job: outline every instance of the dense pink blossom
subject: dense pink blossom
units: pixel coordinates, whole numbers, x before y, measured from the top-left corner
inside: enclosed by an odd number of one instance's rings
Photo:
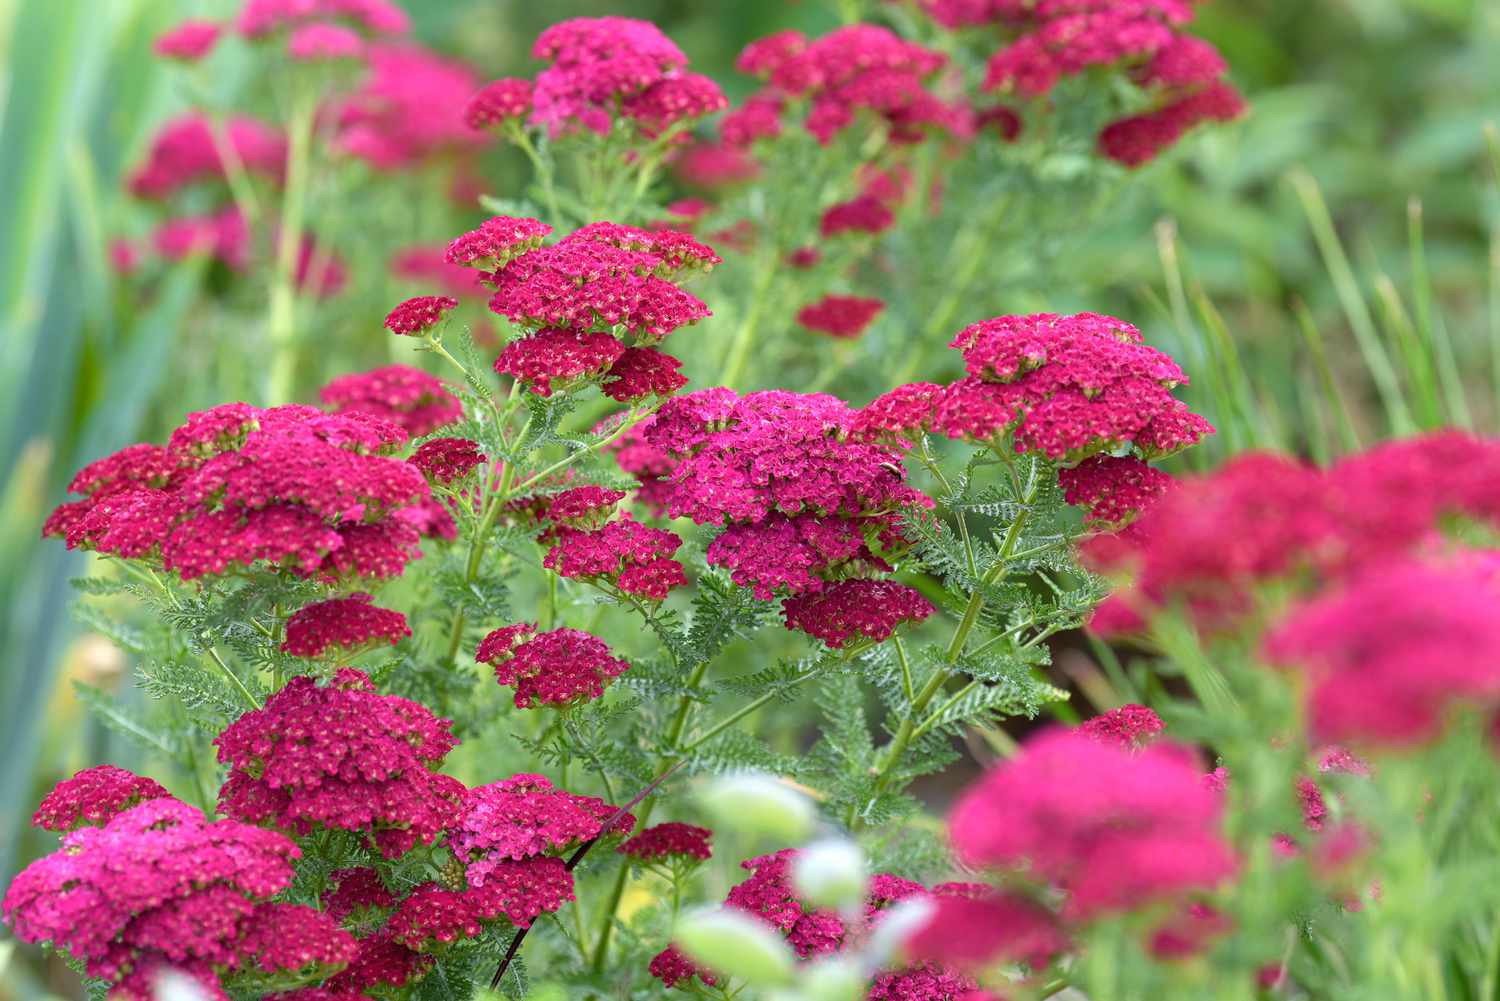
[[[294,61],[309,62],[359,59],[365,50],[365,41],[358,32],[343,25],[324,22],[312,22],[293,28],[287,42],[287,53]]]
[[[848,233],[878,234],[892,227],[895,221],[894,213],[882,200],[868,195],[862,195],[850,200],[833,205],[822,214],[820,221],[820,234],[826,238]]]
[[[1129,522],[1169,490],[1176,482],[1171,476],[1152,467],[1134,456],[1094,455],[1076,466],[1059,469],[1058,479],[1067,503],[1086,508],[1088,525],[1097,528],[1118,528]]]
[[[851,561],[862,559],[877,563],[866,544],[863,523],[857,519],[821,518],[807,513],[791,518],[773,513],[763,520],[730,526],[707,547],[706,557],[710,564],[730,568],[732,580],[739,586],[753,588],[756,598],[769,601],[777,591],[792,595],[823,590],[826,584],[825,573],[836,580],[838,571]]]
[[[223,180],[226,175],[225,163],[215,139],[215,126],[206,115],[190,113],[171,120],[161,127],[149,146],[145,163],[134,171],[127,182],[131,193],[141,198],[164,199],[195,183],[206,180]],[[280,131],[255,119],[241,116],[228,119],[219,126],[223,149],[230,152],[243,171],[279,182],[285,172],[286,140]]]
[[[786,598],[783,602],[783,613],[787,628],[805,632],[837,650],[859,637],[878,642],[889,638],[902,623],[920,623],[935,611],[930,602],[914,589],[893,581],[857,578],[838,582],[820,591]]]
[[[825,296],[816,303],[802,308],[797,314],[797,322],[808,329],[838,338],[852,339],[861,335],[886,306],[881,299],[856,296],[830,294]]]
[[[231,205],[208,214],[175,216],[162,220],[151,233],[151,244],[156,253],[166,260],[182,260],[204,254],[234,272],[245,272],[251,265],[252,235],[244,216],[237,207]]]
[[[1198,124],[1209,121],[1225,122],[1234,120],[1244,114],[1246,107],[1244,99],[1233,87],[1223,83],[1215,83],[1195,92],[1171,101],[1153,110],[1114,121],[1101,130],[1098,140],[1100,153],[1129,167],[1137,167],[1153,159]]]
[[[702,118],[728,107],[728,101],[716,82],[704,75],[689,72],[666,76],[624,100],[620,107],[622,114],[635,121],[647,136],[658,136],[679,122]]]
[[[616,504],[625,497],[624,492],[593,485],[586,485],[566,490],[554,496],[548,509],[546,517],[557,524],[580,530],[592,530],[601,527],[614,513]]]
[[[1124,705],[1086,720],[1078,729],[1081,733],[1099,742],[1127,749],[1138,749],[1148,744],[1164,730],[1164,723],[1156,713],[1147,707],[1133,703]]]
[[[452,890],[435,883],[422,884],[412,890],[397,906],[384,930],[394,941],[414,950],[427,951],[457,939],[477,937],[485,926],[503,918],[516,927],[526,927],[541,914],[554,912],[574,897],[572,876],[560,859],[546,857],[503,861],[488,873],[484,885],[462,890]]]
[[[3,899],[4,916],[18,938],[30,942],[48,942],[83,962],[89,975],[116,984],[116,994],[130,997],[146,984],[126,979],[171,964],[216,987],[214,972],[257,966],[263,969],[313,967],[336,968],[353,955],[354,940],[317,912],[291,904],[265,905],[291,884],[298,849],[286,836],[231,820],[208,822],[201,812],[171,798],[155,798],[117,814],[102,827],[86,827],[64,836],[61,849],[32,863],[15,878]],[[263,935],[267,920],[279,924],[286,932],[274,943]]]
[[[374,606],[371,595],[361,593],[344,598],[329,599],[304,606],[287,619],[281,651],[294,656],[312,658],[321,656],[333,646],[349,652],[386,641],[393,645],[412,634],[404,616],[399,612]]]
[[[495,80],[487,84],[472,97],[464,112],[464,121],[471,128],[477,130],[525,118],[532,110],[533,85],[531,81],[523,78],[506,77]]]
[[[619,846],[617,851],[640,861],[657,862],[676,858],[702,861],[711,858],[710,840],[713,832],[705,828],[679,822],[666,822],[646,829],[628,839]]]
[[[515,258],[542,245],[543,240],[552,232],[552,227],[538,220],[524,217],[496,216],[486,220],[476,229],[463,234],[450,243],[443,257],[450,264],[474,267],[491,271],[502,267]]]
[[[497,681],[516,690],[514,701],[517,708],[530,708],[537,704],[567,706],[601,697],[608,683],[630,668],[628,662],[613,655],[604,641],[581,630],[562,628],[538,634],[511,649],[494,644],[481,648],[480,653],[491,655],[481,662],[493,664]]]
[[[627,516],[590,531],[563,529],[556,532],[554,545],[544,557],[543,565],[566,578],[608,581],[624,592],[656,600],[663,600],[670,589],[686,584],[685,572],[681,564],[671,558],[683,541],[672,532],[643,525]]]
[[[242,6],[235,23],[236,31],[248,38],[260,38],[278,31],[289,29],[309,19],[343,20],[370,34],[385,35],[403,35],[410,29],[409,19],[401,7],[389,0],[247,0]]]
[[[336,108],[337,126],[336,144],[346,152],[382,170],[404,169],[429,157],[475,149],[486,141],[485,135],[467,126],[462,116],[480,80],[470,67],[416,45],[383,43],[369,45],[366,54],[367,73],[361,85]]]
[[[657,27],[647,21],[615,16],[576,18],[554,24],[539,35],[532,49],[533,57],[550,63],[536,78],[531,124],[547,128],[554,137],[579,126],[603,135],[609,130],[616,108],[628,109],[633,102],[653,103],[643,95],[671,80],[680,80],[688,59]],[[705,107],[700,97],[665,97],[656,103],[655,113],[677,106],[684,114]],[[645,114],[648,122],[654,121],[651,113]]]
[[[223,31],[223,26],[220,22],[202,19],[187,19],[155,39],[152,50],[159,56],[186,62],[195,62],[204,58],[214,49]]]
[[[671,988],[696,978],[706,985],[713,986],[718,982],[713,974],[700,969],[673,946],[669,946],[650,960],[648,968],[650,975],[662,981],[664,987]]]
[[[450,485],[464,479],[477,467],[487,461],[487,456],[479,450],[477,443],[465,438],[444,437],[432,439],[419,446],[407,461],[416,467],[432,483]]]
[[[232,565],[266,562],[301,576],[394,576],[416,555],[417,530],[405,519],[431,495],[418,470],[383,454],[406,439],[400,427],[366,414],[329,415],[300,404],[267,409],[230,404],[192,415],[172,435],[168,448],[139,444],[84,468],[70,487],[85,498],[62,505],[47,519],[43,534],[63,536],[70,547],[80,546],[129,558],[150,558],[187,580],[224,572]]]
[[[416,952],[392,940],[386,935],[379,933],[358,941],[355,955],[344,970],[325,981],[322,987],[340,1001],[369,997],[365,992],[372,987],[400,987],[421,979],[431,970],[435,962],[433,955]]]
[[[1065,893],[1064,914],[1083,919],[1102,912],[1134,909],[1154,899],[1175,897],[1185,891],[1211,888],[1235,872],[1235,858],[1221,836],[1221,798],[1203,785],[1201,769],[1189,750],[1162,742],[1134,752],[1078,732],[1055,730],[1030,739],[1019,754],[993,769],[961,798],[950,818],[950,835],[965,864],[1020,869]]]
[[[420,842],[432,844],[458,816],[464,790],[459,782],[433,771],[456,743],[449,721],[436,718],[423,706],[402,698],[378,694],[364,673],[343,667],[326,686],[308,677],[296,677],[268,699],[264,707],[241,716],[215,739],[219,760],[231,769],[219,797],[219,808],[230,816],[304,834],[320,827],[366,834],[386,857],[396,857]]]
[[[450,828],[447,843],[464,866],[470,887],[484,887],[491,878],[504,879],[510,862],[569,851],[586,841],[603,836],[628,833],[634,826],[635,818],[627,812],[615,819],[616,808],[597,798],[573,794],[553,787],[544,776],[522,774],[468,790],[461,816]]]
[[[403,365],[390,365],[362,373],[354,373],[337,377],[320,390],[319,399],[340,414],[355,412],[373,415],[400,426],[412,437],[428,434],[461,418],[463,405],[444,385],[442,380],[419,369]]]
[[[944,387],[934,383],[912,383],[899,386],[875,399],[856,412],[850,428],[851,434],[866,440],[902,441],[909,436],[927,431],[932,423],[937,402],[944,393]]]
[[[153,780],[111,765],[101,765],[81,770],[60,783],[44,797],[32,818],[32,825],[45,829],[62,832],[84,825],[102,825],[118,814],[144,801],[169,796],[169,791]]]
[[[324,911],[335,920],[341,923],[373,913],[388,911],[395,907],[397,899],[385,885],[377,871],[368,867],[355,867],[336,870],[328,876],[328,886],[323,893],[320,902]]]
[[[601,388],[604,395],[623,403],[636,403],[648,398],[670,396],[687,383],[687,378],[680,374],[681,360],[653,348],[629,347],[624,350],[604,375]]]
[[[1267,640],[1267,653],[1277,661],[1302,668],[1308,674],[1307,715],[1312,732],[1319,739],[1401,745],[1428,739],[1439,731],[1449,706],[1468,702],[1492,707],[1500,698],[1500,596],[1493,576],[1468,566],[1396,562],[1360,573],[1345,585],[1293,609]]]
[[[423,335],[444,320],[448,312],[458,307],[458,300],[452,296],[442,295],[425,295],[404,300],[391,310],[384,322],[384,326],[394,334],[412,336]]]
[[[981,970],[999,961],[1024,961],[1034,968],[1044,967],[1052,957],[1068,948],[1068,940],[1056,917],[1048,909],[1019,895],[995,891],[977,884],[971,892],[942,892],[944,887],[934,887],[935,910],[929,919],[905,944],[911,958],[963,970]]]

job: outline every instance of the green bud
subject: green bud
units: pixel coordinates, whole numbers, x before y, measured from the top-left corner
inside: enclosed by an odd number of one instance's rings
[[[800,851],[793,864],[791,874],[792,884],[802,898],[817,908],[844,909],[858,906],[863,902],[868,882],[868,866],[863,852],[854,842],[840,838],[830,838],[809,844]]]
[[[815,806],[809,798],[769,775],[747,773],[722,777],[711,782],[700,793],[700,802],[717,822],[717,826],[744,834],[768,836],[784,844],[797,844],[808,837],[815,821]]]
[[[766,987],[791,984],[796,966],[795,954],[777,932],[750,915],[732,908],[706,908],[684,914],[678,920],[673,937],[674,944],[693,961],[716,974],[739,979],[752,986]]]

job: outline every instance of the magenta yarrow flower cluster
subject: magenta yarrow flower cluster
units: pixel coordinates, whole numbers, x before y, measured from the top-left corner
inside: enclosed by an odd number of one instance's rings
[[[655,601],[663,601],[671,590],[687,584],[684,566],[672,557],[683,541],[674,533],[639,523],[628,514],[609,520],[624,493],[591,485],[567,490],[555,496],[543,518],[547,526],[540,540],[553,543],[543,560],[543,566],[563,577],[612,586],[624,594]]]
[[[318,658],[331,651],[334,656],[341,657],[386,643],[394,645],[413,634],[401,612],[375,606],[371,594],[357,593],[348,597],[328,599],[305,606],[288,617],[285,626],[285,638],[280,648],[282,652],[305,658]]]
[[[859,296],[830,294],[825,296],[817,302],[801,309],[796,316],[797,322],[807,329],[840,339],[853,339],[862,335],[884,308],[885,304],[881,299]]]
[[[84,825],[101,826],[118,814],[144,801],[169,796],[168,791],[154,780],[111,765],[101,765],[82,770],[60,783],[43,798],[32,818],[33,826],[52,831],[65,832]]]
[[[344,667],[324,686],[309,677],[297,677],[269,698],[263,708],[244,714],[215,739],[219,761],[229,767],[229,775],[220,793],[219,806],[226,815],[304,835],[316,829],[347,830],[368,838],[386,858],[396,858],[420,842],[431,845],[457,819],[464,794],[462,783],[434,771],[456,743],[449,721],[436,718],[425,707],[405,699],[376,693],[366,674]]]
[[[398,425],[413,437],[429,434],[460,419],[463,414],[461,402],[440,379],[421,370],[403,365],[391,365],[361,373],[352,373],[337,377],[320,390],[319,399],[340,414],[356,413],[370,414]]]
[[[246,0],[234,22],[235,30],[246,38],[259,39],[316,23],[342,23],[371,35],[401,36],[410,30],[410,20],[400,6],[387,0]]]
[[[381,171],[409,169],[440,158],[466,160],[489,141],[489,137],[465,123],[464,112],[481,79],[471,67],[409,42],[368,44],[363,55],[367,73],[356,89],[343,98],[335,110],[336,124],[335,146]]]
[[[816,910],[798,899],[791,880],[791,870],[798,853],[792,848],[748,860],[740,865],[752,874],[729,891],[725,906],[748,914],[779,933],[803,961],[838,954],[853,932],[867,932],[877,927],[889,906],[911,898],[937,899],[957,891],[953,883],[930,888],[889,874],[875,874],[863,903],[854,916],[856,927],[834,910]],[[934,963],[920,962],[876,973],[868,998],[913,1001],[945,1001],[976,989],[974,981],[956,971]],[[699,984],[711,986],[718,982],[712,971],[700,969],[671,945],[652,960],[649,971],[667,987],[693,991]]]
[[[431,439],[418,446],[407,461],[418,469],[432,484],[450,487],[467,479],[472,471],[487,461],[487,456],[480,451],[477,443],[465,438],[445,437]]]
[[[447,314],[458,306],[458,300],[452,296],[442,295],[417,296],[404,301],[393,308],[384,321],[384,326],[394,334],[410,336],[426,335],[446,318]]]
[[[928,87],[928,80],[947,63],[944,54],[904,40],[886,28],[868,24],[847,25],[811,41],[797,31],[784,31],[751,43],[740,55],[737,68],[766,82],[764,87],[723,120],[724,137],[739,146],[781,134],[781,117],[794,104],[807,109],[801,114],[803,127],[824,145],[854,124],[861,112],[873,116],[894,143],[919,142],[933,129],[966,135],[971,127],[964,109],[941,100]]]
[[[708,860],[712,854],[710,844],[712,833],[709,829],[680,822],[666,822],[646,829],[626,840],[617,848],[618,852],[642,863],[691,864]]]
[[[525,623],[494,630],[482,640],[476,652],[476,662],[493,665],[498,683],[515,688],[514,702],[517,708],[531,708],[538,703],[558,707],[569,707],[601,697],[609,682],[629,669],[629,662],[613,655],[603,640],[581,630],[561,628],[522,639],[536,631]]]
[[[523,336],[506,345],[495,362],[495,371],[521,381],[540,396],[597,383],[604,394],[626,404],[672,394],[687,381],[677,372],[681,362],[654,347],[671,332],[711,315],[705,304],[677,284],[691,276],[707,272],[722,259],[688,234],[666,229],[646,230],[604,222],[589,224],[549,247],[540,244],[551,228],[530,218],[495,217],[451,243],[446,256],[450,263],[478,268],[482,282],[494,290],[489,308],[523,330]]]
[[[873,640],[886,639],[898,623],[925,619],[933,607],[907,586],[873,578],[892,569],[882,553],[901,546],[898,517],[902,508],[932,502],[906,484],[901,454],[884,445],[850,439],[855,412],[833,396],[769,391],[740,396],[722,387],[676,398],[660,408],[646,434],[647,442],[674,461],[663,490],[667,514],[725,528],[706,551],[709,563],[729,568],[736,584],[752,588],[761,600],[784,594],[788,628],[816,628],[814,635],[837,648],[858,634]],[[821,615],[808,615],[822,595],[827,603]]]
[[[468,885],[481,888],[493,880],[501,879],[524,863],[540,860],[560,863],[560,857],[587,841],[630,833],[636,818],[594,797],[573,794],[556,788],[541,775],[520,774],[469,790],[460,816],[449,832],[447,844],[465,868]]]
[[[414,523],[431,493],[418,470],[386,454],[407,440],[401,427],[364,413],[329,415],[310,407],[295,405],[264,409],[242,404],[227,404],[190,415],[186,424],[174,431],[168,446],[137,444],[89,465],[77,474],[68,489],[84,499],[61,504],[47,519],[42,534],[62,536],[70,548],[79,547],[122,558],[149,560],[186,580],[230,572],[233,567],[263,564],[296,575],[332,579],[396,577],[418,553],[419,532]]]
[[[230,820],[210,822],[197,810],[169,797],[158,797],[126,809],[100,827],[85,827],[64,836],[61,849],[32,863],[12,881],[2,904],[5,918],[21,941],[49,943],[83,963],[89,976],[107,981],[111,998],[148,1000],[155,997],[155,977],[169,968],[195,979],[212,998],[225,998],[219,978],[239,973],[275,973],[308,980],[344,966],[354,955],[354,939],[323,912],[298,905],[269,902],[291,884],[298,848],[282,834]]]
[[[142,199],[165,199],[203,181],[225,181],[228,170],[220,149],[229,150],[239,169],[279,184],[285,172],[287,141],[278,129],[252,118],[236,116],[216,126],[205,114],[189,113],[166,122],[157,132],[148,147],[145,163],[133,172],[127,182],[130,193]],[[223,145],[216,141],[216,128]]]

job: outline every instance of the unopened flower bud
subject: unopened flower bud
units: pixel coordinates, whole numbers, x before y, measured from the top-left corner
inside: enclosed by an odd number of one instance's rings
[[[774,930],[748,914],[731,908],[707,908],[684,914],[678,921],[673,938],[674,944],[694,962],[723,976],[742,980],[750,986],[776,986],[791,983],[796,965],[795,954]]]
[[[818,908],[845,909],[858,906],[864,897],[868,879],[868,866],[863,852],[854,842],[840,838],[831,838],[812,843],[801,850],[794,860],[791,874],[793,885],[800,896],[808,903]]]
[[[764,835],[789,844],[799,843],[809,836],[815,820],[815,806],[809,798],[770,776],[748,773],[720,778],[709,784],[700,794],[701,803],[718,820],[718,826],[747,834]]]
[[[884,968],[892,964],[902,952],[908,939],[927,924],[936,906],[930,898],[923,896],[914,896],[901,901],[889,908],[871,934],[866,948],[866,961],[872,969]]]

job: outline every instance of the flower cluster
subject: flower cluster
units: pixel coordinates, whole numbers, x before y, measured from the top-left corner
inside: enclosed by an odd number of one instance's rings
[[[1058,481],[1068,503],[1086,509],[1086,522],[1092,527],[1102,529],[1117,529],[1123,527],[1173,487],[1176,481],[1168,474],[1154,468],[1135,456],[1095,455],[1072,467],[1059,470]]]
[[[383,453],[405,441],[405,431],[387,421],[358,412],[332,416],[310,407],[290,406],[263,409],[241,404],[227,404],[194,414],[173,433],[167,446],[137,444],[88,465],[75,476],[68,489],[84,498],[61,505],[48,517],[43,534],[63,536],[68,544],[126,558],[150,559],[186,580],[227,572],[234,565],[268,564],[298,576],[381,577],[397,576],[417,553],[419,534],[412,521],[431,494],[418,470]]]
[[[354,939],[319,911],[297,905],[267,902],[290,885],[298,848],[284,835],[230,820],[210,822],[199,811],[169,797],[150,799],[114,816],[103,827],[86,827],[64,836],[61,849],[30,864],[12,883],[2,903],[5,918],[21,941],[50,943],[83,963],[88,974],[108,982],[111,997],[141,999],[154,998],[154,977],[169,967],[187,975],[221,998],[218,977],[241,970],[279,971],[306,979],[340,968],[354,956]]]
[[[442,294],[415,297],[404,301],[391,310],[384,322],[384,326],[394,334],[411,336],[424,335],[444,320],[447,313],[458,307],[458,299]]]
[[[386,857],[395,858],[420,842],[431,844],[456,820],[465,789],[458,781],[433,771],[456,743],[448,721],[436,718],[420,704],[376,693],[366,674],[344,667],[323,687],[310,677],[297,677],[269,698],[264,707],[242,715],[215,739],[219,760],[231,769],[219,796],[219,808],[229,816],[303,834],[318,828],[353,831],[367,836]]]
[[[663,600],[671,590],[687,583],[684,567],[671,556],[681,545],[682,539],[672,532],[643,525],[627,515],[590,530],[575,529],[557,518],[555,510],[547,515],[554,524],[548,533],[555,542],[544,558],[543,566],[566,578],[609,583],[623,593],[655,601]]]
[[[573,794],[553,787],[544,776],[524,774],[470,789],[457,822],[451,826],[447,843],[464,867],[469,885],[480,887],[513,871],[520,863],[537,859],[551,859],[592,839],[630,833],[636,818],[596,798]]]
[[[475,938],[485,925],[503,918],[516,928],[526,928],[541,914],[555,912],[574,897],[572,876],[560,858],[541,856],[503,862],[488,871],[483,881],[463,890],[452,890],[434,882],[418,885],[399,903],[387,922],[385,933],[394,942],[413,950],[428,950],[460,938]]]
[[[852,339],[861,335],[886,306],[881,299],[846,295],[826,295],[816,303],[802,308],[797,314],[798,323],[810,330],[838,338]]]
[[[1086,732],[1056,730],[1031,738],[1020,754],[992,770],[958,802],[950,819],[950,836],[965,864],[1018,870],[1064,894],[1063,915],[1071,920],[1085,920],[1103,913],[1137,908],[1143,901],[1178,898],[1191,891],[1210,889],[1234,873],[1237,864],[1220,831],[1221,798],[1203,783],[1203,772],[1191,751],[1170,743],[1156,743],[1137,751]]]
[[[466,478],[473,470],[487,461],[487,457],[472,440],[460,438],[437,438],[426,441],[414,451],[408,462],[417,468],[431,483],[450,486]]]
[[[366,76],[357,88],[342,100],[335,112],[337,132],[334,142],[343,151],[385,171],[410,168],[443,155],[461,157],[478,149],[488,140],[484,133],[470,127],[464,120],[464,111],[479,82],[479,76],[468,66],[411,43],[379,43],[365,47]]]
[[[1324,471],[1284,456],[1256,452],[1237,456],[1211,475],[1185,480],[1157,501],[1123,533],[1094,537],[1082,551],[1091,567],[1128,576],[1134,581],[1101,604],[1092,624],[1096,631],[1140,628],[1152,610],[1178,603],[1203,627],[1221,626],[1249,607],[1256,583],[1297,576],[1312,580],[1337,580],[1360,568],[1442,547],[1441,527],[1451,519],[1500,526],[1500,441],[1451,431],[1391,442],[1342,459]]]
[[[885,446],[849,438],[856,412],[832,396],[769,391],[739,396],[727,389],[712,389],[677,398],[662,406],[646,434],[647,443],[668,456],[673,464],[662,491],[666,512],[705,524],[727,526],[707,549],[709,563],[730,568],[735,583],[752,588],[762,600],[784,593],[787,627],[807,630],[836,648],[857,634],[883,640],[900,621],[921,621],[933,608],[906,586],[869,577],[892,569],[876,549],[901,542],[897,522],[901,508],[931,502],[906,484],[900,453]]]
[[[352,373],[337,377],[320,390],[319,396],[323,403],[341,414],[354,413],[371,414],[398,425],[413,437],[425,435],[462,418],[462,403],[444,385],[440,379],[418,369],[402,365],[391,365],[361,373]]]
[[[663,515],[672,487],[667,477],[676,464],[666,453],[652,445],[648,439],[648,429],[654,421],[654,416],[629,428],[613,440],[607,448],[614,454],[621,471],[634,478],[638,485],[632,500],[656,516]],[[595,433],[608,433],[608,424],[596,429]]]
[[[334,598],[307,605],[291,615],[285,623],[285,638],[280,650],[294,656],[310,658],[320,657],[332,647],[337,647],[346,652],[361,650],[385,641],[393,645],[412,634],[403,613],[374,606],[371,595],[360,593],[344,598]]]
[[[834,910],[816,910],[799,899],[792,885],[791,870],[798,853],[792,848],[748,860],[741,865],[752,874],[728,892],[726,906],[749,914],[782,935],[800,959],[808,960],[840,953],[851,931],[847,918]],[[973,980],[938,963],[920,961],[913,965],[883,970],[877,973],[868,998],[917,1001],[943,1001],[976,989]],[[873,876],[863,905],[854,916],[864,930],[877,929],[886,910],[894,903],[914,897],[925,897],[936,901],[956,891],[951,884],[931,888],[886,873]],[[709,986],[717,982],[712,972],[699,969],[671,945],[651,961],[650,972],[668,987],[694,988],[694,978]]]
[[[1151,101],[1150,110],[1108,123],[1098,137],[1102,154],[1133,168],[1150,160],[1197,124],[1206,120],[1230,121],[1244,112],[1244,101],[1224,79],[1228,67],[1214,46],[1181,30],[1195,15],[1193,0],[1041,0],[1035,3],[1017,3],[1012,0],[926,0],[924,5],[935,20],[950,28],[991,23],[1001,25],[1009,40],[989,58],[984,89],[1015,94],[1030,100],[1045,99],[1061,80],[1101,67],[1121,67]]]
[[[326,23],[345,23],[372,35],[400,36],[406,34],[411,26],[403,9],[388,0],[246,0],[234,22],[235,30],[248,39],[262,39],[281,32],[290,32],[309,24]]]
[[[206,115],[190,113],[165,123],[150,142],[144,163],[134,171],[127,182],[131,194],[143,199],[165,199],[195,184],[206,181],[225,181],[228,170],[221,149],[231,156],[238,169],[279,183],[285,171],[286,140],[279,130],[252,118],[236,117],[216,126]]]
[[[84,825],[103,825],[115,816],[144,801],[169,796],[167,790],[153,780],[111,765],[101,765],[80,771],[58,785],[44,797],[32,818],[33,826],[62,833]]]
[[[689,59],[652,23],[630,18],[609,16],[596,18],[576,18],[554,24],[537,37],[531,55],[550,64],[537,76],[531,96],[531,124],[545,128],[554,137],[579,126],[604,136],[618,117],[635,124],[646,136],[657,136],[678,122],[698,119],[728,106],[717,84],[705,76],[685,71]]]
[[[708,829],[680,822],[667,822],[646,829],[628,839],[619,846],[617,851],[640,862],[659,862],[677,860],[704,861],[711,857],[710,839],[713,833]]]
[[[486,636],[476,652],[476,661],[494,666],[497,682],[516,688],[514,703],[519,708],[531,708],[537,703],[562,707],[601,697],[607,684],[630,668],[628,662],[612,655],[605,642],[581,630],[562,628],[542,633],[517,644],[519,637],[534,632],[531,626],[515,625],[496,630]]]
[[[807,102],[802,126],[824,145],[854,124],[861,111],[874,117],[894,143],[919,142],[932,127],[962,135],[970,128],[963,110],[942,101],[927,88],[927,80],[947,62],[941,53],[905,40],[884,27],[853,23],[811,40],[797,31],[784,31],[751,43],[740,55],[737,68],[766,82],[766,86],[724,120],[724,137],[742,146],[758,138],[779,136],[782,111],[793,102]]]

